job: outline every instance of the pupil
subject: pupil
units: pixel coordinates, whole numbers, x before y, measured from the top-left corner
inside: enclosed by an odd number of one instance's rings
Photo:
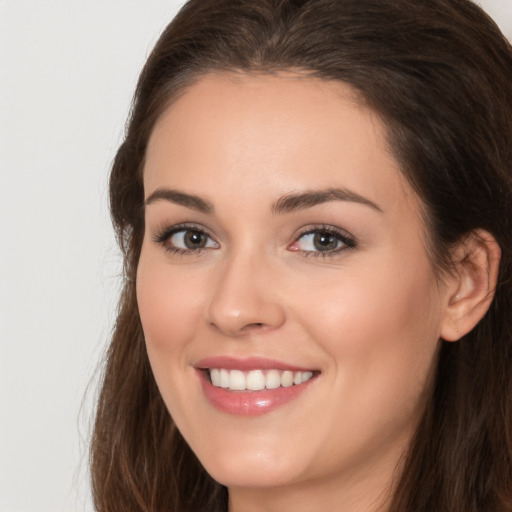
[[[195,231],[188,231],[185,235],[184,240],[186,247],[190,249],[195,249],[204,247],[206,244],[206,238],[203,233]]]
[[[337,241],[336,237],[330,234],[326,233],[317,233],[314,237],[314,244],[317,249],[321,251],[333,250],[337,248]]]

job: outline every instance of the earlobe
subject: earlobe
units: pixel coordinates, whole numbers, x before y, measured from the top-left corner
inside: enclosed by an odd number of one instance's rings
[[[485,230],[475,230],[460,243],[454,252],[453,257],[455,269],[448,279],[449,283],[446,310],[442,321],[440,337],[446,341],[456,341],[473,329],[486,313],[494,297],[497,280],[501,250],[494,237]]]

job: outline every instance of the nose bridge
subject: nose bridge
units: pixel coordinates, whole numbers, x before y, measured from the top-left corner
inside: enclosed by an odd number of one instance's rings
[[[241,335],[249,331],[280,327],[284,320],[284,309],[277,299],[274,286],[272,286],[272,261],[262,252],[248,244],[246,247],[234,250],[226,257],[215,280],[215,284],[207,310],[207,321],[225,334],[232,336]]]

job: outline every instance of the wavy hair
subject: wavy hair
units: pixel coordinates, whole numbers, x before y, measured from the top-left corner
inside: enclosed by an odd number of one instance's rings
[[[144,195],[142,178],[147,142],[157,119],[168,106],[202,75],[212,72],[274,73],[284,70],[299,70],[321,79],[343,81],[357,90],[364,103],[380,116],[386,126],[389,145],[403,173],[424,204],[431,259],[438,270],[448,268],[450,247],[479,227],[494,235],[502,251],[497,288],[490,309],[480,323],[457,343],[442,343],[433,389],[422,418],[403,462],[391,507],[391,512],[500,512],[512,510],[512,48],[491,19],[469,0],[189,0],[162,34],[140,75],[124,140],[115,157],[110,178],[110,203],[113,222],[124,258],[124,283],[115,327],[106,358],[91,447],[91,467],[94,501],[98,512],[129,511],[226,512],[228,491],[207,474],[176,428],[157,389],[148,360],[136,301],[135,278],[144,231]]]

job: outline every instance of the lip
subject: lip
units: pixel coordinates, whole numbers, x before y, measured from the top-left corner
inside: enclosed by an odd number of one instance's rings
[[[208,401],[217,409],[227,414],[239,416],[258,416],[269,413],[301,396],[318,377],[319,372],[304,367],[296,366],[270,359],[254,357],[242,359],[230,357],[219,356],[202,359],[194,365],[204,394]],[[304,383],[288,387],[281,387],[274,389],[267,389],[259,391],[235,391],[213,386],[207,374],[209,368],[237,369],[245,372],[257,369],[271,369],[297,371],[314,371],[313,377]]]
[[[271,369],[297,371],[313,371],[309,368],[291,365],[280,361],[267,358],[257,357],[239,358],[228,356],[215,356],[202,359],[193,365],[198,369],[204,370],[211,368],[237,369],[243,371],[249,371],[258,369],[267,370]]]

